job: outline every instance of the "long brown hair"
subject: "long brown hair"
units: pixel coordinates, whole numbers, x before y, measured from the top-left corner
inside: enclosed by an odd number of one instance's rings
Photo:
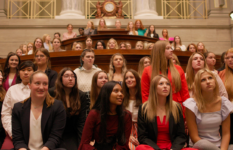
[[[47,58],[48,59],[47,66],[48,68],[52,68],[51,67],[50,55],[47,49],[43,48],[40,48],[36,50],[34,54],[34,60],[35,60],[37,52],[39,51],[43,53]],[[37,65],[35,61],[34,63]]]
[[[125,81],[125,77],[128,72],[131,72],[134,76],[136,80],[136,88],[135,86],[136,90],[135,92],[136,102],[135,107],[139,107],[142,103],[141,90],[141,80],[138,74],[135,70],[131,69],[130,69],[126,71],[124,75],[122,86],[122,87],[124,98],[123,104],[125,108],[128,107],[130,98],[129,88],[127,86]]]
[[[35,52],[37,50],[35,46],[35,43],[37,39],[40,39],[42,44],[41,48],[44,48],[43,41],[43,39],[39,37],[38,37],[34,40],[33,45],[33,52]]]
[[[150,57],[146,56],[144,56],[144,57],[140,59],[138,67],[138,73],[140,77],[141,78],[144,68],[144,63],[145,59],[149,59],[151,61]]]
[[[225,65],[226,71],[225,75],[225,79],[224,83],[228,94],[229,100],[233,102],[233,87],[232,83],[233,75],[233,69],[228,66],[226,61]],[[233,53],[233,48],[229,48],[231,49],[227,50],[226,55],[225,53],[226,57],[227,59],[227,56],[229,53]]]
[[[79,92],[77,82],[77,77],[76,75],[71,68],[65,67],[59,73],[56,81],[55,88],[56,86],[55,92],[56,94],[55,99],[61,100],[62,101],[65,108],[66,109],[67,109],[66,96],[65,89],[64,91],[64,86],[62,80],[62,78],[66,71],[71,71],[73,74],[75,78],[75,85],[73,86],[69,95],[69,99],[71,111],[70,114],[73,115],[78,115],[80,111],[81,105],[79,94]]]
[[[172,89],[175,94],[181,90],[181,82],[180,75],[178,71],[173,64],[172,59],[167,60],[166,56],[165,55],[165,51],[166,47],[169,43],[166,41],[159,41],[157,42],[156,42],[153,48],[153,50],[151,50],[151,68],[152,72],[151,77],[151,81],[155,76],[160,75],[160,73],[167,76],[167,71],[169,67],[171,73],[172,79]]]
[[[158,105],[158,102],[157,87],[161,78],[164,78],[169,82],[170,86],[170,92],[168,96],[166,98],[166,102],[165,106],[166,110],[166,121],[168,121],[170,116],[170,112],[173,115],[175,123],[179,122],[179,111],[181,111],[181,107],[180,106],[177,102],[173,101],[172,96],[172,88],[169,79],[164,75],[156,75],[152,80],[150,85],[150,89],[149,94],[148,101],[147,101],[144,103],[143,103],[142,107],[144,111],[141,112],[143,113],[138,115],[145,115],[147,116],[147,120],[151,122],[154,120],[155,116],[157,116],[157,111],[156,109]]]
[[[3,101],[5,97],[6,92],[2,85],[0,85],[0,102],[4,102]],[[3,76],[3,73],[1,69],[0,71],[2,74]],[[2,83],[3,83],[3,82],[2,81]]]

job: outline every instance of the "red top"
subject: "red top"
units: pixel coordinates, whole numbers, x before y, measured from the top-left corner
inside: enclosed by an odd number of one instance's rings
[[[170,150],[172,145],[170,138],[169,131],[169,122],[166,122],[166,116],[163,117],[162,124],[159,117],[160,116],[157,116],[157,127],[158,131],[157,140],[157,144],[160,149],[168,149]]]
[[[96,148],[88,143],[94,139],[96,143],[100,141],[99,136],[100,122],[101,124],[100,116],[99,112],[95,110],[91,110],[88,115],[86,120],[84,128],[82,134],[81,142],[79,146],[79,150],[92,150]],[[127,111],[125,114],[125,133],[126,141],[125,145],[118,145],[117,143],[116,148],[118,150],[129,150],[129,145],[128,147],[130,132],[131,134],[132,118],[131,113]],[[118,125],[118,115],[108,115],[107,118],[107,127],[106,131],[107,137],[109,137],[114,135],[117,133]]]

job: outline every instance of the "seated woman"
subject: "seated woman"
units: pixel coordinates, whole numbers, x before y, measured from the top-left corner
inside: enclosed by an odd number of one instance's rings
[[[43,39],[44,44],[43,42],[43,44],[45,49],[47,49],[50,53],[53,49],[53,45],[51,43],[51,38],[48,34],[44,34],[42,39]]]
[[[3,81],[2,83],[3,79],[3,75],[1,69],[0,72],[0,113],[2,111],[2,107],[6,92],[2,85]],[[2,124],[2,120],[0,118],[0,147],[2,147],[2,145],[6,136],[5,131]]]
[[[34,54],[35,65],[37,66],[37,70],[40,71],[45,72],[45,75],[46,73],[49,79],[49,88],[51,88],[55,86],[55,82],[57,78],[57,72],[49,68],[51,67],[50,56],[49,52],[46,49],[42,48],[40,49],[38,49]]]
[[[123,80],[123,77],[127,69],[126,62],[126,61],[123,55],[119,53],[115,53],[117,54],[113,54],[110,60],[109,69],[108,78],[109,76],[109,81],[116,81],[121,84],[122,84]]]
[[[135,70],[130,69],[128,70],[127,70],[124,76],[123,85],[122,83],[122,88],[124,96],[124,100],[123,104],[126,109],[127,110],[131,112],[132,116],[132,126],[131,133],[129,141],[129,146],[130,150],[135,150],[138,145],[139,145],[138,138],[138,132],[137,130],[138,126],[137,122],[138,118],[138,109],[139,107],[142,103],[141,95],[141,91],[140,78],[138,74]]]
[[[72,48],[72,50],[76,50],[74,51],[79,50],[83,50],[83,44],[80,42],[74,42]]]
[[[154,43],[151,43],[147,44],[147,45],[145,49],[147,49],[152,50],[154,45]]]
[[[79,146],[79,144],[81,140],[82,132],[86,118],[86,96],[82,91],[78,90],[77,77],[75,73],[69,68],[64,68],[59,72],[58,77],[56,82],[55,95],[55,99],[60,100],[61,100],[65,108],[66,112],[66,124],[64,132],[62,138],[61,142],[60,147],[69,150],[77,150]]]
[[[107,43],[107,49],[118,49],[118,45],[116,40],[113,38],[109,39],[109,41]]]
[[[94,23],[92,21],[88,21],[87,26],[84,30],[84,35],[92,35],[97,34],[97,31],[95,30]]]
[[[146,34],[147,37],[155,38],[159,39],[159,35],[155,32],[155,26],[154,25],[150,25],[147,30],[145,34]]]
[[[124,110],[122,105],[124,96],[122,93],[122,88],[117,82],[111,81],[104,84],[100,91],[100,93],[97,100],[89,114],[86,120],[85,125],[83,130],[81,142],[78,150],[89,150],[93,149],[104,150],[110,150],[114,149],[119,150],[130,150],[128,145],[132,122],[132,118],[130,112]],[[95,144],[93,146],[89,144],[93,140],[95,140]]]
[[[131,43],[130,42],[126,42],[127,48],[128,49],[132,49]]]
[[[121,42],[119,45],[119,49],[127,49],[127,46],[125,42]]]
[[[144,43],[141,41],[137,41],[136,46],[135,44],[135,49],[144,49]]]
[[[158,39],[160,40],[164,40],[162,41],[166,40],[165,41],[173,42],[174,40],[174,38],[173,37],[169,37],[168,34],[168,30],[167,29],[163,29],[162,32],[162,36],[164,37],[160,38]]]
[[[185,51],[186,50],[186,46],[184,44],[183,46],[181,40],[179,36],[175,36],[174,39],[174,45],[172,47],[173,50],[181,51]]]
[[[99,24],[97,28],[98,30],[107,29],[106,23],[104,19],[100,19],[99,22]]]
[[[61,42],[60,38],[54,38],[52,42],[53,48],[53,52],[57,52],[64,51],[66,50],[61,49]]]
[[[28,52],[28,56],[29,55],[33,54],[33,42],[32,44],[31,42],[27,44],[28,51],[27,49]]]
[[[186,100],[183,104],[186,108],[186,116],[189,133],[191,141],[189,142],[192,147],[201,150],[227,150],[229,145],[230,137],[230,114],[233,109],[233,104],[225,97],[220,97],[218,83],[213,73],[207,69],[202,69],[197,72],[194,81],[194,93],[193,97]],[[222,126],[222,137],[219,133],[220,126]],[[233,149],[231,147],[229,150]]]
[[[207,52],[207,51],[204,44],[201,42],[200,41],[197,45],[197,52],[203,53],[203,54]]]
[[[94,50],[92,46],[93,42],[90,36],[87,36],[85,41],[86,47],[85,49],[89,49]]]
[[[138,33],[138,35],[143,36],[145,35],[147,29],[145,28],[144,27],[141,20],[140,21],[139,19],[135,21],[135,29]]]
[[[139,62],[138,69],[138,73],[140,78],[141,78],[144,68],[151,65],[151,61],[150,57],[146,56],[145,56],[141,58]]]
[[[133,22],[131,21],[130,21],[127,26],[127,30],[129,31],[128,34],[131,35],[138,35],[138,33],[139,32],[135,31],[135,27]]]
[[[67,32],[63,33],[63,36],[62,41],[69,39],[76,38],[77,37],[77,33],[75,32],[73,32],[73,25],[72,24],[68,24],[67,27]]]
[[[15,103],[22,101],[27,98],[30,97],[30,93],[31,91],[28,86],[30,75],[35,71],[34,68],[35,68],[33,62],[31,61],[25,61],[19,65],[19,77],[17,82],[18,84],[11,86],[7,92],[4,99],[1,114],[1,118],[3,126],[7,134],[6,138],[1,148],[2,149],[9,149],[13,148],[13,144],[11,140],[12,138],[12,110]]]
[[[21,44],[19,48],[21,49],[23,53],[21,54],[23,55],[27,55],[28,53],[28,51],[27,44]]]
[[[206,62],[209,69],[211,71],[216,72],[214,73],[218,74],[218,72],[219,71],[215,70],[216,59],[216,55],[212,52],[208,52],[204,54],[205,56]]]
[[[177,56],[173,53],[172,56],[173,64],[181,66],[179,60]]]
[[[19,48],[17,49],[16,49],[15,53],[19,56],[23,56],[23,50]]]
[[[197,47],[194,43],[190,43],[192,44],[189,44],[186,51],[193,52],[191,53],[197,52]]]
[[[13,138],[12,138],[15,150],[24,150],[28,149],[35,150],[56,150],[59,146],[62,135],[65,128],[66,120],[66,116],[64,107],[62,101],[56,100],[48,94],[48,88],[49,80],[47,76],[44,72],[38,71],[31,75],[30,80],[29,86],[31,93],[29,98],[23,99],[24,101],[16,103],[13,108],[12,113],[12,126]]]
[[[95,46],[95,49],[106,49],[106,48],[105,44],[103,40],[98,40]]]
[[[44,48],[43,41],[40,37],[38,37],[34,40],[33,47],[33,52],[34,54],[36,50],[42,48]]]
[[[171,84],[169,80],[166,76],[162,75],[156,75],[152,80],[150,86],[150,90],[148,100],[144,104],[139,107],[138,118],[138,139],[140,144],[135,150],[161,150],[159,149],[166,150],[181,150],[184,146],[186,141],[186,137],[181,105],[177,102],[173,101],[172,90]]]

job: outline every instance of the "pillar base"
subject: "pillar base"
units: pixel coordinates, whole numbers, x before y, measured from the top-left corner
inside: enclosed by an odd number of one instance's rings
[[[66,11],[62,11],[60,14],[60,16],[55,16],[55,19],[85,19],[85,17],[82,13],[81,11],[71,10],[64,10]]]
[[[163,19],[163,16],[158,16],[157,12],[156,11],[146,10],[145,11],[141,11],[136,13],[134,17],[134,19]]]

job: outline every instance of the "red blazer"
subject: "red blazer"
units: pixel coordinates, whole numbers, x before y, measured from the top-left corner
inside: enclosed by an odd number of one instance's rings
[[[10,88],[9,83],[9,75],[8,75],[4,83],[3,82],[3,87],[7,92],[9,88]],[[15,75],[12,82],[11,86],[16,84],[17,74],[15,74]]]

